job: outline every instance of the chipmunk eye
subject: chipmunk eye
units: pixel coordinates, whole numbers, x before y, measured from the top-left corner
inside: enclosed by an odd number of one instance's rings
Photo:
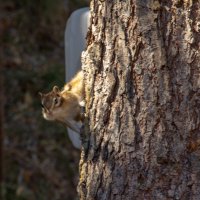
[[[54,103],[57,104],[58,102],[57,98],[54,98]]]

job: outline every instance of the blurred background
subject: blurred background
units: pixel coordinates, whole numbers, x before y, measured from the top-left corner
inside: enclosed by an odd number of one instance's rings
[[[1,121],[2,121],[1,156],[2,177],[1,184],[1,196],[3,200],[73,200],[77,199],[77,194],[76,189],[78,181],[78,170],[80,151],[74,148],[68,138],[66,130],[62,125],[46,121],[42,117],[38,91],[47,92],[51,89],[53,85],[63,86],[65,77],[64,66],[64,31],[67,20],[71,13],[75,10],[82,7],[89,6],[89,0],[0,0],[0,52],[1,94],[2,94],[1,105],[3,102]]]

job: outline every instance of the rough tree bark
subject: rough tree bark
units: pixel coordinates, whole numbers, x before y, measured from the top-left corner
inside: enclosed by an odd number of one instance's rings
[[[80,200],[104,200],[163,199],[179,199],[183,200],[200,199],[200,61],[200,2],[196,0],[129,0],[125,1],[91,0],[91,24],[87,39],[89,44],[83,56],[82,63],[84,67],[87,95],[86,118],[86,137],[80,163],[80,179],[78,188]]]

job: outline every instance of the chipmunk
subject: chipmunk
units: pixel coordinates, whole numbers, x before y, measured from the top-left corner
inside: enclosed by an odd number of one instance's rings
[[[48,93],[44,94],[43,93],[39,93],[41,97],[41,102],[43,117],[47,120],[60,122],[64,124],[71,129],[78,133],[80,132],[80,129],[83,119],[81,112],[81,106],[85,105],[84,104],[84,90],[83,77],[83,73],[81,70],[71,81],[64,86],[63,90],[59,90],[58,86],[54,86],[52,90]]]

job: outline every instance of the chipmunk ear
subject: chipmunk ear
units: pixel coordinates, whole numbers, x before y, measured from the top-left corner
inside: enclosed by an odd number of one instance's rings
[[[41,98],[43,95],[43,93],[39,92],[38,93],[40,96]]]
[[[54,94],[55,93],[59,93],[60,91],[58,86],[54,86],[53,89]]]

